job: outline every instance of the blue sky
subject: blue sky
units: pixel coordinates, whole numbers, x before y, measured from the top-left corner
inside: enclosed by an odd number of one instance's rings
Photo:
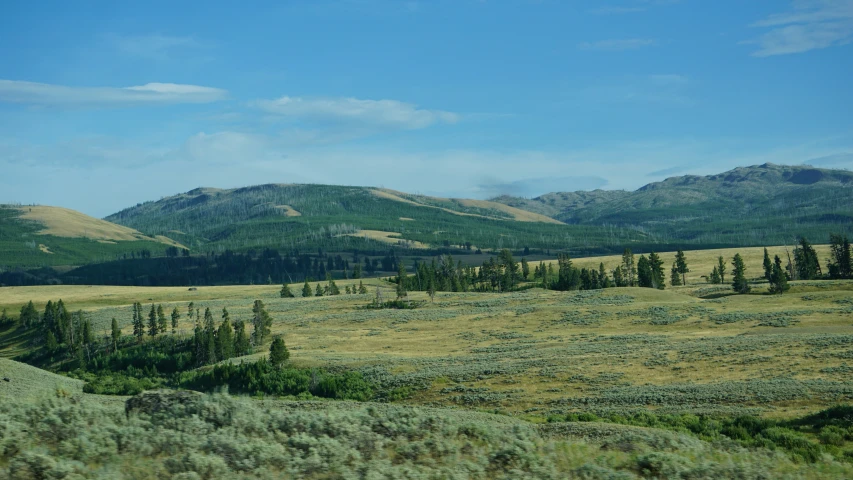
[[[204,186],[227,188],[262,183],[320,183],[380,186],[433,195],[484,198],[504,193],[528,196],[563,190],[634,188],[672,175],[714,173],[740,166],[767,162],[853,168],[853,0],[738,1],[670,0],[561,1],[541,0],[461,0],[445,1],[317,0],[281,2],[7,2],[0,16],[0,201],[60,205],[101,217],[133,204]]]

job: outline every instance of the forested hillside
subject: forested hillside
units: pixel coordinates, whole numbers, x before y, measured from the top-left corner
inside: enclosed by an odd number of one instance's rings
[[[635,191],[555,192],[531,199],[503,196],[492,200],[547,215],[569,224],[595,226],[610,225],[626,228],[636,228],[654,235],[662,243],[696,243],[749,245],[790,242],[796,236],[822,238],[833,232],[850,233],[853,228],[853,172],[813,168],[809,166],[786,166],[767,163],[759,166],[744,167],[711,176],[680,176],[649,184]]]
[[[503,248],[520,249],[525,247],[545,249],[617,247],[627,243],[642,242],[652,243],[648,236],[633,229],[603,229],[599,227],[567,226],[549,218],[494,202],[426,197],[372,188],[317,185],[288,185],[270,184],[230,190],[201,188],[153,202],[144,203],[109,216],[107,220],[152,234],[169,236],[196,251],[218,251],[268,247],[286,250],[331,250],[373,249],[382,246],[406,249],[456,247],[470,250],[480,248]]]

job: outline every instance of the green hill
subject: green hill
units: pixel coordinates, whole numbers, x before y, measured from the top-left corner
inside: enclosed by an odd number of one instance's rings
[[[291,185],[270,184],[229,190],[198,188],[185,193],[138,205],[109,216],[107,220],[154,235],[168,236],[196,250],[239,249],[268,247],[314,251],[318,248],[333,250],[402,248],[412,249],[461,247],[467,244],[474,248],[565,248],[570,245],[597,247],[642,241],[646,236],[637,231],[607,232],[598,227],[567,226],[549,217],[496,202],[428,197],[375,188],[319,185]]]
[[[649,184],[633,192],[620,191],[556,192],[531,199],[503,196],[492,201],[544,214],[568,224],[595,226],[609,225],[646,231],[667,243],[682,241],[686,243],[726,243],[740,245],[772,244],[789,242],[799,234],[818,240],[826,239],[830,232],[853,233],[853,172],[813,168],[809,166],[784,166],[767,163],[759,166],[743,167],[719,174],[706,176],[687,175]]]
[[[137,255],[145,250],[160,255],[167,246],[182,247],[179,243],[165,237],[149,237],[133,229],[88,216],[79,212],[65,208],[48,206],[26,206],[0,205],[0,272],[5,268],[59,266],[71,266],[111,260],[124,256]]]

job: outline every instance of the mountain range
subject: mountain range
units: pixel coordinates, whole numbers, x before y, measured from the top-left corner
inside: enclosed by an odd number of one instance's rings
[[[605,190],[549,193],[535,198],[502,196],[488,200],[439,198],[370,187],[291,184],[270,184],[231,189],[201,188],[130,207],[100,220],[58,207],[0,207],[0,266],[21,267],[76,265],[146,255],[162,256],[167,248],[186,250],[193,255],[272,248],[289,252],[346,251],[399,251],[406,255],[427,255],[441,251],[469,252],[505,248],[520,250],[525,248],[549,254],[564,250],[575,255],[616,252],[629,245],[638,250],[657,248],[701,248],[713,246],[746,246],[792,243],[797,236],[807,236],[815,242],[825,242],[830,233],[853,234],[853,171],[766,164],[705,176],[685,175],[651,183],[635,191]]]

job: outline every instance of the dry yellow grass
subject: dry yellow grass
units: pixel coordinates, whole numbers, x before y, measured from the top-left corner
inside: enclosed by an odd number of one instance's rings
[[[291,206],[287,205],[278,205],[274,208],[276,208],[283,211],[285,216],[292,217],[297,217],[303,215],[298,211],[292,208]]]
[[[364,280],[370,294],[284,299],[278,297],[279,285],[182,288],[97,287],[65,286],[3,288],[0,292],[0,306],[15,308],[32,299],[40,309],[48,299],[62,298],[71,309],[89,310],[99,336],[108,330],[110,317],[117,317],[129,334],[130,303],[161,304],[168,310],[176,306],[183,315],[190,300],[201,310],[210,307],[217,319],[222,307],[227,307],[233,319],[249,320],[253,299],[262,299],[273,317],[273,334],[284,334],[295,364],[302,366],[341,366],[353,369],[375,364],[395,374],[427,375],[432,386],[414,396],[412,403],[498,408],[519,414],[544,415],[559,402],[580,398],[597,398],[608,389],[623,385],[642,389],[652,386],[721,384],[782,377],[805,381],[845,382],[844,358],[852,351],[843,340],[853,335],[853,317],[846,306],[853,291],[853,282],[793,282],[792,292],[782,296],[750,295],[704,300],[691,295],[689,289],[616,288],[598,292],[555,292],[536,289],[510,294],[438,293],[432,303],[424,292],[410,292],[410,298],[427,302],[422,308],[410,311],[361,309],[380,288],[385,298],[393,298],[393,285],[377,279]],[[734,407],[760,407],[768,415],[789,415],[813,411],[839,401],[835,397],[815,398],[745,405],[730,403]],[[793,315],[793,323],[783,327],[759,326],[761,315]],[[465,404],[466,398],[495,398],[485,405]],[[668,315],[680,317],[670,325],[649,323]],[[714,320],[715,316],[749,317],[723,324]],[[338,280],[341,290],[358,284],[359,280]],[[189,333],[192,327],[184,316],[178,330]],[[291,289],[299,296],[302,284],[292,284]],[[828,347],[816,347],[829,339]]]
[[[554,219],[543,215],[495,202],[482,200],[462,199],[453,199],[464,206],[481,208],[486,209],[493,209],[507,213],[513,216],[515,220],[525,222],[536,222],[558,224],[564,223]]]
[[[393,245],[404,245],[409,248],[418,249],[427,249],[429,246],[421,242],[403,239],[400,233],[374,230],[363,230],[352,234],[345,234],[348,236],[358,237],[377,241]]]
[[[436,197],[426,197],[441,201],[454,201],[463,206],[498,210],[509,214],[513,216],[514,220],[524,222],[537,222],[557,224],[563,223],[549,217],[502,204],[494,202],[480,200],[458,199],[451,199]],[[371,193],[379,197],[422,207],[438,209],[455,215],[504,220],[504,218],[481,215],[456,211],[451,209],[419,203],[415,201],[402,197],[403,193],[388,189],[370,189]]]
[[[18,207],[22,214],[22,218],[40,223],[45,227],[37,233],[61,237],[82,238],[104,241],[132,241],[143,240],[154,241],[180,247],[181,245],[165,237],[152,238],[144,235],[136,230],[89,216],[77,211],[60,207],[44,206]]]

